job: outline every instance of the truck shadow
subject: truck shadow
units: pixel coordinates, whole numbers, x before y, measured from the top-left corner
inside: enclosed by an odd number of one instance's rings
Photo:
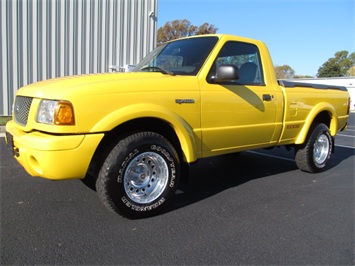
[[[335,153],[332,154],[331,158],[327,164],[327,170],[337,167],[341,162],[355,155],[355,148],[351,148],[345,147],[335,146]]]
[[[304,173],[299,170],[295,162],[291,159],[286,160],[275,157],[262,156],[254,153],[245,152],[238,154],[233,154],[203,159],[190,167],[189,184],[182,188],[184,193],[177,193],[171,205],[163,212],[166,213],[188,206],[213,196],[231,188],[236,187],[253,180],[275,175],[280,174],[285,174],[292,171],[299,171],[300,174],[305,174],[314,175],[310,173]],[[340,147],[336,147],[336,153],[333,155],[328,163],[326,171],[336,171],[336,169],[342,162],[350,157],[354,156],[355,149]],[[272,150],[269,154],[272,156]],[[292,151],[289,153],[293,155]]]

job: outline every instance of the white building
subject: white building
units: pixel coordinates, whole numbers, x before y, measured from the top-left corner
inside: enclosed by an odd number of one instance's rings
[[[0,54],[0,115],[10,115],[15,93],[22,86],[38,81],[56,77],[81,74],[107,72],[111,71],[110,66],[121,66],[137,64],[146,54],[156,47],[157,8],[158,0],[5,0],[1,0],[0,11],[1,31]]]

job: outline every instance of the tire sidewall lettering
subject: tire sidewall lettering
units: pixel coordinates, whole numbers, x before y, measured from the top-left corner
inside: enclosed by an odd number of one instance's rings
[[[169,164],[170,178],[169,187],[173,188],[175,184],[176,174],[176,169],[175,165],[174,160],[169,152],[164,148],[160,146],[155,145],[151,145],[151,150],[156,151],[164,156],[168,162],[167,163]]]
[[[119,140],[108,155],[99,173],[96,183],[96,190],[103,204],[110,210],[130,219],[143,218],[157,214],[160,210],[167,206],[174,196],[180,177],[180,160],[175,148],[165,137],[157,133],[148,131],[133,133]],[[137,197],[131,193],[139,193]],[[146,157],[149,160],[145,161]],[[145,178],[152,178],[151,180]],[[162,175],[156,175],[157,173]],[[125,183],[126,181],[131,183]]]
[[[119,183],[123,183],[123,178],[127,164],[131,161],[132,157],[133,158],[138,154],[140,153],[138,149],[134,149],[134,151],[130,153],[129,154],[124,160],[122,163],[120,168],[118,172],[117,182]]]
[[[118,171],[117,181],[121,186],[124,181],[124,177],[127,170],[127,167],[132,160],[138,155],[144,152],[154,152],[162,156],[166,162],[169,167],[169,180],[167,185],[171,188],[175,188],[176,173],[176,168],[174,159],[169,151],[165,148],[159,145],[154,144],[145,148],[144,146],[138,147],[128,154],[122,162]],[[153,210],[157,208],[165,202],[166,200],[163,192],[162,196],[150,204],[146,205],[139,205],[133,202],[127,197],[123,195],[120,199],[125,206],[133,211],[142,212]],[[123,186],[121,191],[124,191]]]
[[[160,198],[159,200],[154,203],[150,205],[142,205],[140,206],[133,203],[125,196],[124,195],[121,199],[121,200],[125,206],[134,211],[141,212],[153,210],[157,208],[161,205],[166,201],[164,197]]]

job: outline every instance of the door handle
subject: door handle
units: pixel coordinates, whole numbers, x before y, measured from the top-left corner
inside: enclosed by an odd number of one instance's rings
[[[267,94],[263,94],[262,99],[263,97],[263,101],[271,101],[273,97],[273,95]]]

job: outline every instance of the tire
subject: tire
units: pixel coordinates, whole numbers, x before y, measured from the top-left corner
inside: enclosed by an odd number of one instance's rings
[[[178,155],[174,148],[165,138],[158,134],[151,132],[141,132],[129,136],[121,140],[112,150],[106,159],[100,171],[96,184],[96,189],[100,199],[107,208],[125,217],[132,219],[136,219],[143,218],[154,215],[167,205],[174,195],[180,179],[180,164]]]
[[[315,173],[324,171],[326,164],[330,157],[332,151],[333,145],[333,141],[328,128],[325,124],[321,123],[311,127],[309,135],[306,140],[305,144],[296,147],[295,160],[297,165],[299,169],[306,172]]]

